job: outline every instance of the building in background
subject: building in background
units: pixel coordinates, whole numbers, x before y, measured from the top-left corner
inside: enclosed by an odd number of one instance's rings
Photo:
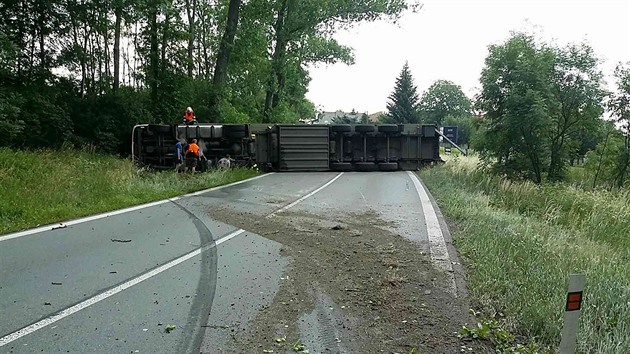
[[[354,110],[350,112],[345,112],[341,110],[336,111],[332,112],[321,111],[317,113],[317,118],[313,120],[304,120],[300,123],[311,124],[355,124],[366,123],[370,122],[368,112],[360,113]]]
[[[368,118],[369,122],[372,123],[379,123],[380,117],[386,114],[386,112],[380,111],[369,115]]]

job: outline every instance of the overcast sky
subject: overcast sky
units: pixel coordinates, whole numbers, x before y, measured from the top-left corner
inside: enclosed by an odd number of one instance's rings
[[[526,30],[561,45],[586,40],[604,62],[601,67],[607,76],[611,74],[618,61],[630,62],[630,0],[424,0],[422,9],[417,13],[404,14],[397,25],[383,22],[361,24],[351,30],[338,33],[335,37],[341,43],[355,48],[356,64],[351,66],[340,64],[318,66],[310,69],[312,79],[307,96],[319,108],[327,111],[342,110],[374,113],[385,109],[387,98],[393,89],[395,81],[405,61],[408,61],[420,93],[438,79],[450,80],[458,84],[470,98],[479,90],[479,77],[487,52],[487,45],[500,43],[509,37],[511,30]]]

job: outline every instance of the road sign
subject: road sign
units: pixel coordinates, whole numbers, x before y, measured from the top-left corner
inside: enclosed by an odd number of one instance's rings
[[[443,133],[445,136],[456,144],[458,143],[458,126],[444,126],[443,129]]]
[[[577,336],[579,321],[583,299],[583,293],[585,282],[585,274],[571,274],[570,276],[568,289],[565,306],[564,319],[564,323],[559,350],[559,354],[573,354],[576,352]]]

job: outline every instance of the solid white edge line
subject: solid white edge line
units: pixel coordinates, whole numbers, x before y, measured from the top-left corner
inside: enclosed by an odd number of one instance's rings
[[[304,196],[293,202],[279,209],[268,215],[267,214],[267,218],[269,218],[276,215],[277,214],[285,211],[300,203],[306,199],[314,195],[325,188],[333,183],[345,173],[341,172],[338,174],[332,179],[322,186]]]
[[[0,242],[34,234],[53,230],[100,219],[122,214],[156,206],[188,197],[197,196],[206,193],[218,190],[251,181],[270,175],[275,173],[271,172],[262,175],[220,186],[215,187],[200,191],[176,197],[148,203],[104,213],[60,223],[48,225],[23,231],[0,236]]]
[[[0,339],[0,347],[8,344],[22,337],[32,333],[75,313],[123,291],[171,268],[210,249],[235,237],[245,232],[243,229],[239,229],[215,241],[215,242],[193,251],[167,263],[124,283],[63,310],[56,314],[48,317],[5,336]]]
[[[448,249],[444,237],[437,215],[427,192],[415,173],[408,171],[407,172],[412,181],[419,196],[424,214],[429,242],[430,257],[433,265],[439,269],[447,273],[449,277],[449,286],[454,295],[457,296],[455,279],[453,273],[452,263],[448,253]]]

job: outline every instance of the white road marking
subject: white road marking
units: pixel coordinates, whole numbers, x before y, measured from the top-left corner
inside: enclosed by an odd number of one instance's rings
[[[456,285],[453,271],[452,262],[449,256],[447,247],[438,218],[430,199],[424,187],[420,182],[417,176],[412,171],[406,171],[413,182],[416,190],[420,198],[426,223],[427,231],[429,242],[431,260],[433,265],[447,274],[449,282],[449,287],[452,293],[457,297]]]
[[[25,327],[6,336],[0,338],[0,347],[8,344],[22,337],[32,333],[75,313],[108,298],[144,281],[149,279],[177,265],[227,241],[245,232],[245,230],[239,229],[217,240],[213,243],[200,248],[167,263],[137,277],[93,297],[87,299],[56,314]]]
[[[100,219],[122,214],[156,206],[188,197],[195,196],[248,182],[273,174],[272,172],[244,180],[192,193],[176,197],[140,205],[96,215],[78,219],[56,224],[44,226],[19,232],[8,234],[0,237],[0,242],[34,234],[53,230]]]
[[[10,343],[60,320],[125,290],[186,261],[247,231],[239,229],[221,238],[217,239],[214,243],[204,246],[141,275],[113,288],[95,296],[87,299],[58,313],[18,330],[1,338],[0,339],[0,347]],[[145,208],[150,204],[151,206],[177,200],[187,196],[198,195],[210,191],[241,183],[265,176],[263,175],[246,180],[219,187],[214,188],[199,192],[158,202],[146,204],[142,206],[120,210],[119,214],[125,212]],[[340,177],[344,173],[339,173],[336,177],[331,180],[321,187],[300,198],[294,202],[284,207],[269,215],[270,216],[276,213],[287,210],[320,191],[331,184]],[[96,219],[85,218],[78,220],[75,223],[83,222]],[[101,215],[99,218],[106,217]]]
[[[314,195],[325,188],[333,183],[344,174],[341,172],[338,174],[332,179],[322,186],[304,196],[293,202],[275,211],[268,215],[267,214],[267,218],[275,216],[277,214],[285,211],[300,203],[306,199]]]

